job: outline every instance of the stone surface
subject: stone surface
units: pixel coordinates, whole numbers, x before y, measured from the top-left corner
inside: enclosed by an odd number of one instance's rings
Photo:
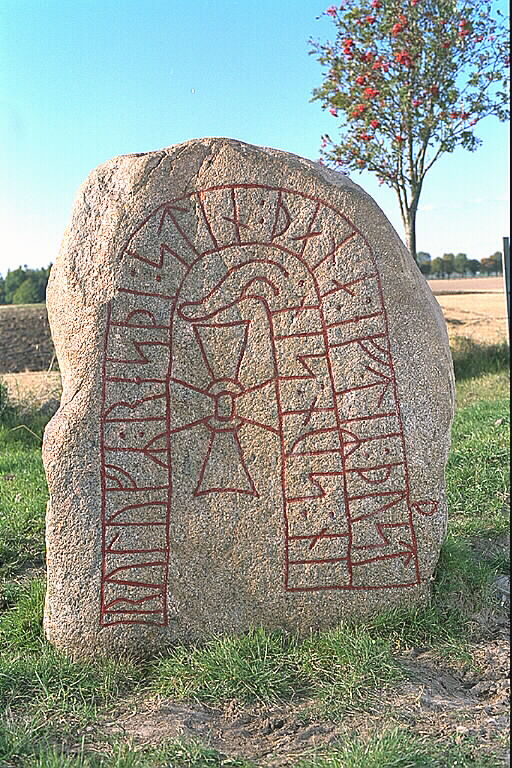
[[[81,188],[48,289],[49,316],[63,381],[62,405],[44,434],[44,461],[51,495],[47,520],[48,584],[45,618],[46,634],[54,644],[76,656],[128,651],[143,656],[171,643],[260,626],[301,632],[426,598],[447,522],[443,476],[453,412],[453,374],[444,321],[432,293],[382,212],[365,192],[342,175],[295,156],[226,139],[200,139],[149,154],[116,157],[92,172]]]

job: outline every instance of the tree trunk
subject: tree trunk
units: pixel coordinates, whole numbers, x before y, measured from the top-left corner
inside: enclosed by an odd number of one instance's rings
[[[416,215],[418,202],[421,189],[421,184],[415,189],[407,190],[404,186],[396,185],[395,189],[399,203],[404,228],[406,245],[414,260],[417,264],[416,233]],[[408,191],[412,198],[412,202],[410,202]]]
[[[415,262],[417,262],[416,237],[416,208],[415,206],[405,210],[404,221],[405,235],[407,247]]]

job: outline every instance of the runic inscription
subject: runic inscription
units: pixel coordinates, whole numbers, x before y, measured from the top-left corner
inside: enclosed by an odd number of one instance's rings
[[[108,309],[104,349],[101,427],[101,450],[103,546],[101,624],[138,623],[166,625],[171,520],[190,505],[200,505],[214,494],[236,495],[239,511],[263,500],[269,488],[255,475],[252,444],[263,444],[276,451],[283,524],[282,558],[283,588],[290,592],[408,587],[420,583],[413,513],[433,515],[437,502],[411,500],[403,430],[381,281],[374,255],[362,234],[341,214],[326,203],[291,190],[242,184],[210,188],[160,205],[133,233],[124,251],[118,290]],[[179,470],[184,449],[191,442],[201,448],[190,460],[194,467],[192,482],[183,487]],[[347,248],[358,258],[345,259]]]

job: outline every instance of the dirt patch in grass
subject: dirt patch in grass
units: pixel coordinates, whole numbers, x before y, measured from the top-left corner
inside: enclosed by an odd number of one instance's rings
[[[476,754],[484,757],[495,756],[499,764],[506,765],[508,756],[506,737],[509,726],[508,644],[504,636],[471,647],[472,663],[448,664],[441,661],[433,652],[415,649],[399,658],[409,679],[391,690],[386,691],[362,711],[347,712],[342,719],[316,718],[311,715],[312,702],[306,701],[294,705],[241,707],[234,701],[222,707],[208,707],[199,703],[157,699],[134,702],[102,726],[105,731],[122,737],[138,747],[154,745],[176,738],[209,746],[230,757],[242,757],[269,768],[291,766],[308,751],[344,742],[355,734],[364,741],[373,733],[397,726],[420,736],[427,736],[447,745],[467,741],[475,744]]]
[[[178,739],[206,744],[229,757],[242,757],[256,762],[260,766],[280,766],[291,765],[309,749],[330,744],[337,736],[337,726],[331,722],[315,720],[305,723],[299,709],[288,706],[239,707],[236,702],[231,702],[222,708],[207,707],[198,703],[186,703],[169,700],[146,700],[135,712],[120,714],[112,728],[113,733],[121,734],[136,746],[156,745],[169,739]]]
[[[398,653],[396,657],[404,672],[404,680],[384,688],[375,696],[337,716],[318,710],[318,702],[300,698],[287,704],[244,706],[234,701],[216,707],[193,701],[178,701],[162,697],[149,697],[126,702],[99,724],[99,732],[126,740],[138,748],[158,745],[172,738],[208,746],[229,757],[249,759],[262,768],[289,768],[311,751],[345,743],[354,737],[365,742],[374,734],[396,727],[415,736],[434,740],[448,750],[455,744],[464,747],[469,744],[476,766],[491,758],[494,766],[509,765],[508,735],[510,725],[509,634],[509,593],[491,587],[489,599],[479,612],[468,618],[467,634],[472,640],[460,657],[446,654],[446,649],[414,647]],[[509,538],[505,535],[491,541],[487,537],[473,541],[475,553],[504,557],[508,554]]]

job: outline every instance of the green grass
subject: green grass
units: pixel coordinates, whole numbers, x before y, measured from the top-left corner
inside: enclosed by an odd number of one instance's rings
[[[136,748],[128,744],[114,743],[104,743],[92,750],[88,749],[84,737],[80,744],[67,746],[52,744],[52,737],[48,734],[34,746],[33,736],[41,733],[41,723],[36,721],[24,724],[23,730],[15,726],[7,736],[0,734],[0,759],[2,768],[255,768],[254,764],[246,760],[226,756],[216,750],[193,743],[174,741],[164,743],[157,747]]]
[[[85,662],[74,662],[49,645],[43,638],[42,621],[44,586],[41,580],[33,580],[20,583],[12,582],[4,587],[4,598],[7,608],[0,615],[0,711],[16,713],[11,723],[6,716],[0,723],[0,766],[11,765],[8,761],[27,749],[39,748],[44,751],[49,742],[58,738],[64,743],[74,738],[77,728],[83,728],[95,720],[100,712],[136,688],[143,673],[143,668],[126,659],[115,658],[95,663]],[[36,765],[27,758],[28,762],[14,762],[15,767]],[[27,746],[27,732],[31,738]]]
[[[38,655],[17,654],[3,654],[0,658],[0,702],[5,706],[24,708],[38,707],[44,704],[50,711],[72,716],[75,721],[85,723],[97,714],[98,709],[111,703],[125,693],[133,689],[133,682],[140,678],[141,669],[127,662],[114,659],[95,664],[80,663],[72,661],[50,647],[45,643]]]
[[[209,703],[232,699],[247,703],[258,701],[276,702],[292,698],[306,689],[307,680],[301,668],[297,643],[280,633],[268,633],[260,628],[242,635],[215,638],[201,647],[189,648],[178,646],[152,667],[153,686],[156,691],[170,697],[180,699],[193,698]]]
[[[307,695],[324,704],[330,711],[343,710],[364,700],[368,695],[401,677],[400,669],[392,657],[391,644],[385,639],[374,637],[365,627],[352,624],[345,624],[335,629],[311,636],[301,641],[280,633],[270,633],[260,629],[237,636],[219,637],[202,646],[193,648],[177,647],[152,667],[153,688],[157,692],[176,699],[194,698],[207,703],[216,703],[232,699],[245,703],[284,701]]]
[[[508,527],[508,521],[502,510],[507,499],[509,478],[508,469],[510,426],[507,398],[501,397],[495,400],[482,400],[458,409],[452,430],[452,447],[447,465],[446,474],[451,530],[453,536],[497,534],[503,533]]]
[[[467,379],[457,383],[456,392],[456,397],[457,409],[463,408],[481,401],[492,402],[496,400],[508,400],[510,395],[510,379],[507,371],[502,371],[498,373],[484,374],[480,377]]]
[[[318,703],[315,709],[334,716],[361,704],[377,693],[381,694],[390,685],[403,677],[400,667],[393,657],[391,644],[388,639],[372,632],[371,626],[352,624],[348,623],[326,632],[315,634],[301,644],[300,650],[301,664],[310,681],[311,693]]]
[[[46,419],[37,412],[15,408],[7,399],[5,387],[0,383],[0,578],[5,579],[14,575],[26,565],[42,565],[44,553],[44,516],[47,498],[47,487],[41,460],[41,439]]]
[[[18,572],[26,565],[40,565],[43,561],[44,533],[44,516],[47,497],[47,489],[38,446],[29,446],[9,441],[7,450],[0,450],[0,576],[6,578]]]
[[[397,728],[371,735],[366,739],[361,739],[356,733],[347,738],[343,744],[333,746],[324,750],[319,750],[307,757],[301,759],[295,764],[295,768],[496,768],[503,765],[503,760],[499,762],[493,758],[485,758],[478,754],[472,745],[459,746],[453,743],[448,746],[435,743],[434,738],[428,739],[419,737]]]
[[[24,583],[8,582],[4,587],[3,594],[4,606],[9,609],[0,615],[0,653],[16,650],[21,653],[40,652],[42,645],[42,635],[41,628],[45,586],[43,580],[35,579]]]
[[[387,687],[393,686],[404,675],[395,653],[414,646],[429,647],[441,656],[468,661],[471,616],[489,601],[491,581],[508,568],[507,558],[491,545],[503,537],[507,524],[509,418],[508,413],[508,377],[503,365],[506,357],[501,346],[485,349],[466,344],[456,348],[457,408],[447,472],[449,531],[444,542],[429,606],[391,610],[361,624],[351,623],[301,639],[257,629],[240,636],[215,637],[195,647],[179,647],[146,664],[122,658],[94,663],[71,661],[46,643],[42,630],[44,583],[39,572],[44,556],[44,515],[47,493],[39,452],[45,416],[12,406],[0,385],[0,616],[0,708],[5,714],[0,723],[0,766],[10,768],[157,768],[170,765],[186,768],[249,768],[249,762],[233,760],[205,747],[171,742],[156,748],[137,749],[119,737],[98,737],[91,748],[87,728],[97,729],[98,718],[130,697],[158,696],[200,700],[212,706],[234,699],[245,705],[308,701],[311,705],[305,715],[339,717],[348,710],[363,709]],[[443,763],[434,746],[403,731],[392,730],[365,738],[359,737],[303,759],[296,768],[373,767],[475,768],[499,764],[474,757],[472,751],[451,745]]]
[[[465,337],[459,337],[450,342],[456,380],[459,382],[465,380],[478,378],[486,374],[494,374],[502,372],[508,368],[510,360],[510,354],[508,345],[505,341],[495,344],[479,343]]]

